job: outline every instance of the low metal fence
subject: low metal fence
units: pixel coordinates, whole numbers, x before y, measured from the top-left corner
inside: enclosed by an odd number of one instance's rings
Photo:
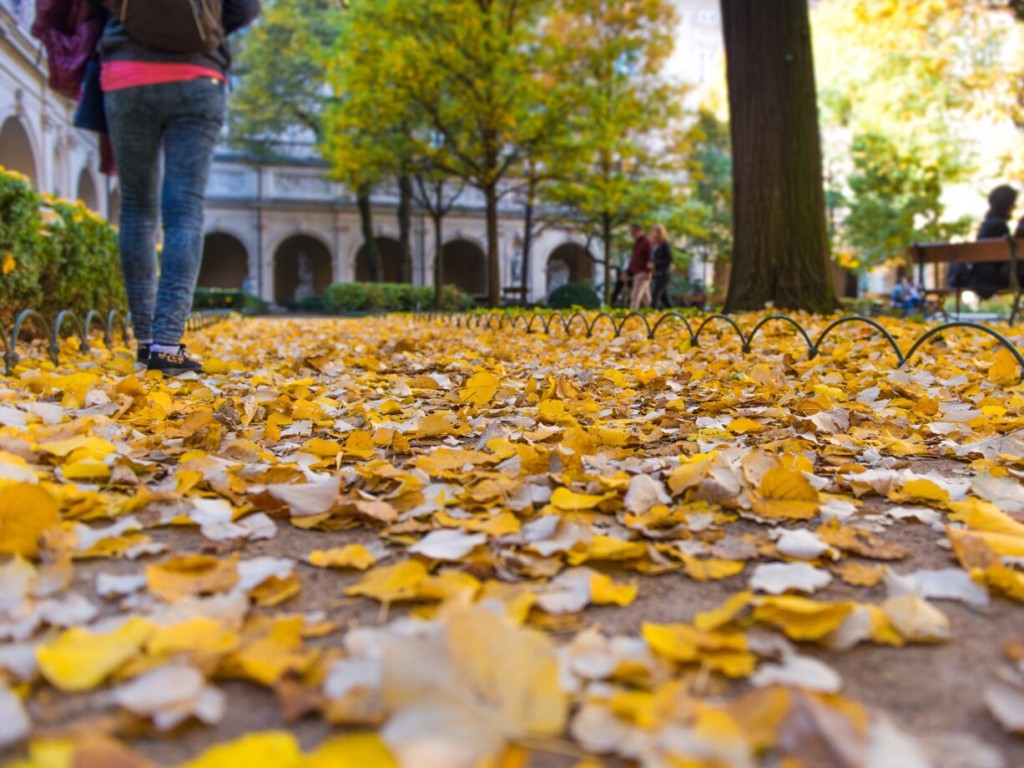
[[[51,361],[55,365],[59,363],[60,341],[63,335],[73,334],[78,337],[81,349],[87,352],[90,348],[90,333],[102,332],[103,345],[109,348],[114,342],[115,332],[119,332],[123,343],[127,343],[130,336],[131,315],[114,309],[105,314],[91,309],[82,319],[72,310],[61,310],[51,320],[35,309],[25,309],[16,316],[10,331],[0,321],[0,341],[2,345],[5,374],[10,375],[22,358],[17,348],[25,328],[30,327],[47,340],[46,350]],[[192,313],[185,324],[188,331],[199,330],[230,317],[233,313],[228,310],[213,310]]]
[[[636,311],[617,317],[607,312],[600,312],[590,317],[579,310],[565,315],[561,312],[517,312],[504,310],[467,313],[445,312],[427,312],[427,317],[463,327],[494,329],[522,327],[523,331],[550,333],[552,328],[561,328],[566,335],[582,334],[589,338],[599,326],[608,326],[617,339],[630,324],[646,329],[647,340],[653,340],[661,329],[682,326],[692,347],[699,348],[702,335],[710,324],[724,324],[739,340],[743,354],[751,353],[754,342],[766,325],[778,323],[790,326],[806,343],[809,361],[817,357],[827,339],[841,326],[852,324],[865,324],[883,338],[892,349],[897,361],[897,368],[901,368],[928,342],[955,328],[966,328],[981,332],[992,337],[1013,355],[1021,370],[1020,381],[1024,381],[1024,355],[1005,335],[986,325],[969,321],[948,321],[928,329],[917,338],[905,353],[890,332],[874,318],[857,315],[844,316],[833,321],[814,338],[796,318],[783,314],[773,314],[760,319],[747,334],[733,317],[718,313],[702,318],[689,318],[673,310],[656,317]]]

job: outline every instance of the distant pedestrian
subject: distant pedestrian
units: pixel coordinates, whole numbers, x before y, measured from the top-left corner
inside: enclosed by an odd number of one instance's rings
[[[922,300],[921,293],[908,277],[904,275],[899,280],[893,290],[891,297],[893,306],[904,312],[912,311],[920,307]]]
[[[225,117],[227,75],[231,61],[226,36],[253,21],[260,11],[259,0],[224,0],[220,19],[187,0],[168,2],[105,0],[112,13],[98,45],[102,63],[100,82],[104,95],[106,115],[120,182],[122,201],[118,241],[123,275],[138,346],[138,361],[171,376],[202,369],[200,364],[189,358],[181,341],[191,309],[202,258],[205,191],[214,151]],[[158,269],[157,234],[162,223],[163,246]]]
[[[651,237],[653,244],[652,260],[653,266],[653,277],[651,289],[652,298],[651,306],[656,308],[660,305],[667,309],[672,309],[672,304],[668,294],[668,290],[673,264],[672,249],[665,226],[659,223],[654,225]]]
[[[636,309],[650,305],[650,284],[654,268],[652,253],[653,249],[652,242],[641,225],[633,223],[630,227],[630,233],[634,240],[634,246],[627,272],[632,280],[632,289],[630,299],[630,309]]]

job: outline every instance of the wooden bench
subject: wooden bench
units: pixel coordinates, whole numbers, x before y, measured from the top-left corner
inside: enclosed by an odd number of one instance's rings
[[[1013,292],[1014,298],[1009,324],[1014,324],[1019,307],[1021,288],[1018,278],[1019,244],[1012,236],[959,243],[912,244],[911,249],[918,266],[918,282],[923,294],[922,298],[927,303],[932,296],[941,305],[947,295],[955,295],[957,317],[961,311],[961,293],[969,287],[951,288],[938,285],[927,287],[926,274],[926,265],[944,263],[953,264],[1010,263],[1009,287],[996,292]]]

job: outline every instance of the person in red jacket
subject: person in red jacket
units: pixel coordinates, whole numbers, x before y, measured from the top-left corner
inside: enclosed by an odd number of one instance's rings
[[[630,309],[637,309],[650,304],[650,285],[654,269],[652,254],[653,249],[652,242],[647,236],[643,227],[635,223],[630,226],[630,233],[634,240],[634,245],[627,273],[632,279],[632,288],[630,300]]]

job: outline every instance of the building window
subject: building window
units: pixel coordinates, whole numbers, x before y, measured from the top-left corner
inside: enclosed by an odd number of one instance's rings
[[[698,52],[698,68],[697,79],[700,84],[706,84],[712,76],[717,60],[717,55],[715,51],[705,49]]]
[[[717,26],[720,22],[719,12],[712,10],[703,10],[696,13],[695,23],[703,25],[713,25]]]

